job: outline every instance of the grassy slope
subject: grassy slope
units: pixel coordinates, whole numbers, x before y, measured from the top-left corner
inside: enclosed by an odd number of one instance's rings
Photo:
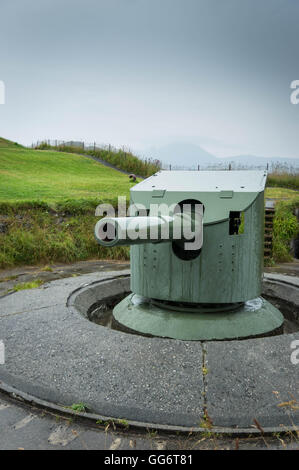
[[[53,151],[39,151],[24,148],[0,138],[0,222],[6,233],[0,233],[0,268],[22,264],[36,264],[56,262],[69,262],[91,258],[108,259],[128,259],[129,253],[127,247],[119,247],[108,249],[99,246],[94,239],[93,231],[97,218],[94,214],[95,206],[101,202],[116,202],[118,195],[129,195],[130,184],[128,176],[79,155],[60,153]],[[38,204],[32,201],[44,201]]]
[[[0,148],[21,148],[23,147],[19,144],[8,140],[1,137],[0,138]]]
[[[116,168],[124,170],[129,173],[133,173],[142,177],[148,177],[160,170],[161,164],[158,160],[148,159],[143,159],[133,154],[132,152],[110,147],[111,146],[102,148],[97,147],[93,149],[87,148],[83,149],[81,146],[65,145],[52,146],[44,142],[37,146],[36,149],[43,150],[55,150],[60,152],[64,152],[94,156],[106,162],[111,164]]]
[[[107,167],[87,158],[78,155],[48,151],[32,150],[14,146],[13,144],[6,147],[2,144],[0,148],[0,201],[35,200],[55,201],[68,198],[98,198],[105,201],[114,199],[118,194],[128,196],[130,185],[128,176]]]

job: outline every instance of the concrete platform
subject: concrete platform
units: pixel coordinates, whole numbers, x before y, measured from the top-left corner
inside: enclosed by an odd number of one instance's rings
[[[169,427],[173,429],[205,428],[205,415],[212,419],[214,431],[243,429],[254,432],[254,419],[265,429],[283,429],[299,425],[298,394],[298,378],[299,366],[291,363],[291,342],[299,337],[299,333],[267,338],[238,341],[208,342],[182,341],[157,338],[147,338],[115,331],[92,323],[73,306],[69,298],[74,291],[83,293],[88,300],[87,285],[105,284],[107,280],[128,275],[128,270],[88,274],[50,282],[37,289],[16,292],[0,298],[0,339],[5,343],[6,363],[0,366],[0,389],[8,386],[54,405],[68,406],[80,402],[88,404],[92,412],[104,418],[124,419],[149,427]],[[298,288],[292,277],[294,296],[298,295]],[[276,274],[273,283],[281,283]],[[267,274],[269,282],[272,275]],[[285,277],[282,282],[287,285]]]

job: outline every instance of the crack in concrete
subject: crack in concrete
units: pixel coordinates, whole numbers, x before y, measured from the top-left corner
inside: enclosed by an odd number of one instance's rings
[[[200,342],[202,350],[202,368],[201,373],[202,371],[203,385],[203,390],[202,394],[203,398],[203,416],[201,426],[202,426],[203,422],[208,429],[209,429],[213,427],[212,421],[208,413],[207,389],[207,381],[206,376],[208,372],[207,363],[207,351],[205,348],[205,342],[201,341]]]

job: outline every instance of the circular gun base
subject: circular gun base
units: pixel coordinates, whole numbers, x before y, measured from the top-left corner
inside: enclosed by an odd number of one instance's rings
[[[113,314],[114,322],[124,331],[145,335],[185,340],[203,341],[214,340],[227,340],[251,338],[278,334],[284,322],[284,318],[280,311],[270,303],[261,297],[248,301],[243,304],[221,312],[219,310],[211,313],[199,311],[186,311],[171,309],[166,306],[160,307],[151,300],[135,294],[130,294],[114,307]]]

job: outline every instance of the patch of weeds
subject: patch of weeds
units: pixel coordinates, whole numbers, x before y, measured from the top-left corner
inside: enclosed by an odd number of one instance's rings
[[[53,270],[50,266],[46,266],[42,268],[41,271],[49,272],[53,272]]]
[[[202,428],[210,428],[210,427],[205,419],[202,419],[199,424],[199,427]]]
[[[213,423],[212,420],[208,414],[207,410],[204,411],[203,419],[201,420],[199,425],[201,428],[210,429],[213,427]]]
[[[117,423],[127,429],[129,428],[129,424],[127,420],[123,419],[118,419]]]
[[[107,433],[110,428],[111,426],[115,432],[116,428],[115,424],[113,420],[108,420],[110,421],[107,421],[103,423],[105,427],[104,429]]]
[[[36,280],[28,282],[17,284],[11,289],[10,288],[10,292],[14,291],[16,292],[21,290],[38,288],[39,287],[44,283],[44,281],[39,279],[36,279]]]
[[[264,261],[264,266],[267,267],[273,267],[275,266],[275,262],[273,258],[265,258]]]
[[[151,429],[147,429],[148,436],[149,438],[153,438],[157,437],[158,431],[156,430]]]
[[[89,410],[89,406],[81,402],[80,403],[76,403],[72,404],[69,408],[70,408],[74,411],[79,412],[87,412]]]
[[[202,372],[205,377],[208,373],[208,368],[206,366],[202,366]]]
[[[209,430],[205,431],[204,431],[200,433],[201,437],[205,439],[217,438],[216,437],[218,436],[212,431],[207,431]]]

